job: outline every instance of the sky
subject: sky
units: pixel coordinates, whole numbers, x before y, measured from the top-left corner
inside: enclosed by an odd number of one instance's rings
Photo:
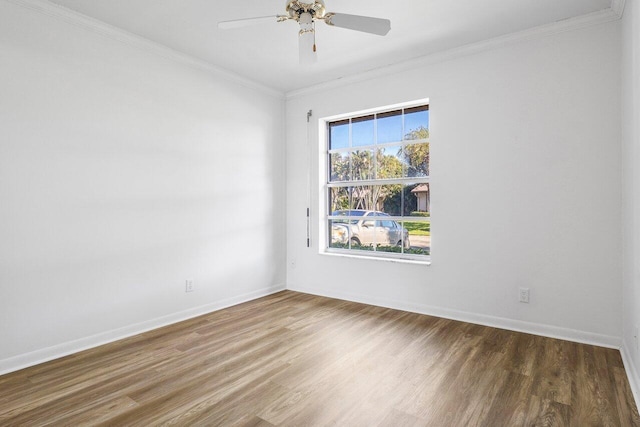
[[[352,130],[352,147],[355,147],[393,142],[399,142],[403,140],[403,136],[412,131],[421,127],[429,128],[429,110],[424,111],[412,112],[404,115],[405,125],[405,130],[403,131],[401,115],[397,115],[379,118],[377,120],[377,143],[374,139],[374,120],[357,121],[351,124]],[[343,125],[331,126],[330,137],[331,149],[349,148],[349,123]]]

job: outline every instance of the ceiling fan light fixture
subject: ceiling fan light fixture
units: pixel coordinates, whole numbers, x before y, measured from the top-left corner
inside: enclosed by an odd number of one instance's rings
[[[286,0],[286,14],[269,17],[251,18],[219,22],[218,25],[220,29],[237,28],[248,25],[266,22],[274,18],[279,22],[294,20],[300,25],[299,38],[300,64],[306,64],[317,62],[315,38],[315,21],[323,21],[330,26],[354,30],[384,36],[390,31],[390,20],[358,15],[327,13],[325,7],[324,0]]]

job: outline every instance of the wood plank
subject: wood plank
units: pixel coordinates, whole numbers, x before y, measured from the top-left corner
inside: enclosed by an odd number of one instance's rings
[[[378,427],[420,427],[426,425],[426,421],[417,417],[407,414],[396,409],[391,409],[378,425]]]
[[[614,390],[616,394],[616,403],[620,419],[620,423],[622,426],[629,425],[640,425],[640,414],[638,413],[638,409],[634,403],[634,398],[625,372],[623,367],[613,367],[615,386]]]
[[[232,427],[274,427],[272,424],[259,417],[255,416],[247,416],[231,426]]]
[[[571,417],[571,407],[548,399],[543,399],[533,395],[529,402],[529,406],[526,420],[524,425],[538,426],[542,427],[585,426],[610,426],[613,424],[583,424],[582,421],[574,422]]]
[[[532,377],[512,372],[505,371],[507,374],[492,402],[484,419],[484,425],[500,425],[512,426],[528,425],[525,423],[529,410],[529,406],[532,395],[531,391],[532,387]]]
[[[570,360],[573,345],[564,341],[549,338],[541,340],[534,374],[532,393],[536,396],[566,405],[571,405],[571,394],[572,384]]]
[[[640,426],[640,419],[618,351],[361,304],[286,291],[0,377],[0,426],[75,425],[210,425],[271,427],[281,425],[415,426],[430,425]]]
[[[126,412],[137,406],[136,402],[125,396],[98,403],[94,401],[82,406],[77,405],[63,417],[59,417],[54,422],[51,418],[47,419],[47,423],[66,426],[92,426],[109,420],[118,415]]]

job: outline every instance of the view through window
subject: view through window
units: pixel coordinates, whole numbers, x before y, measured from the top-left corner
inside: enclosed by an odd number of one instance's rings
[[[428,260],[431,252],[430,189],[429,178],[429,105],[419,105],[328,122],[328,169],[327,173],[328,221],[328,251],[356,253],[365,255]]]

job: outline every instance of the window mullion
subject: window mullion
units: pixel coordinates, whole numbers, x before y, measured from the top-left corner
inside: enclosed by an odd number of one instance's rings
[[[400,185],[409,183],[414,184],[430,183],[430,177],[415,177],[413,178],[394,178],[375,180],[342,181],[336,181],[328,182],[327,185],[329,188],[344,187],[363,186],[382,185]]]

